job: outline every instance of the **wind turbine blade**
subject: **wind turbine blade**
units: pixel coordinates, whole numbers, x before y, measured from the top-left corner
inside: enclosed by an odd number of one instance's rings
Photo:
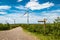
[[[28,13],[26,12],[23,14],[26,15]]]
[[[27,11],[23,14],[26,15],[28,11]]]

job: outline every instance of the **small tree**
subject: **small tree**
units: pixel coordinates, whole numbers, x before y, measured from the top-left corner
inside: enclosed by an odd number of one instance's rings
[[[54,25],[58,27],[60,23],[60,17],[57,17],[54,22]]]
[[[54,34],[59,35],[60,35],[60,17],[57,17],[54,22],[54,26],[53,31],[54,29]]]

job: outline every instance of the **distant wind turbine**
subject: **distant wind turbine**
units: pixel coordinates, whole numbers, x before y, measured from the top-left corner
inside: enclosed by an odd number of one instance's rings
[[[24,15],[28,14],[27,15],[27,24],[29,24],[29,14],[27,10]]]
[[[27,23],[29,26],[29,13],[33,12],[32,11],[31,9],[27,8],[26,9],[24,15],[28,14],[27,15]]]
[[[15,23],[16,23],[14,18],[13,20],[15,25]]]

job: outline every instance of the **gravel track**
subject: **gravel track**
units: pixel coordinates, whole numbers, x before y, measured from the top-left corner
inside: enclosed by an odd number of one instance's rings
[[[20,27],[16,27],[18,28],[15,28],[11,30],[4,31],[0,31],[0,40],[39,40],[34,36],[30,35],[23,31],[24,30]]]

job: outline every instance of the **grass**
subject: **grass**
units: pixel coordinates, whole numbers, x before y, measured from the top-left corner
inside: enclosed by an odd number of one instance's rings
[[[27,31],[29,30],[24,29],[25,32],[31,35],[35,36],[40,40],[60,40],[60,36],[59,39],[55,38],[56,37],[52,35],[48,36],[47,34],[47,36],[42,34],[31,32]],[[57,37],[58,37],[58,36],[57,35]]]
[[[36,36],[41,40],[60,40],[60,25],[57,26],[53,24],[46,24],[46,31],[45,29],[46,33],[44,35],[44,28],[43,24],[28,24],[30,25],[24,24],[0,24],[0,30],[9,30],[17,27],[20,26],[25,30],[26,30],[31,33],[31,34]],[[58,32],[59,30],[59,34]]]
[[[40,34],[35,34],[36,36],[42,40],[60,40],[60,39],[56,39],[53,35],[48,36]]]
[[[55,25],[53,24],[47,24],[46,26],[46,30],[44,35],[44,29],[43,24],[32,24],[26,25],[28,24],[23,24],[20,26],[29,32],[33,35],[37,36],[39,39],[44,40],[60,40],[60,27],[53,26]],[[59,34],[58,32],[59,30]],[[59,24],[59,26],[60,26],[60,25]]]
[[[0,24],[0,31],[7,30],[8,30],[18,27],[18,24]]]

